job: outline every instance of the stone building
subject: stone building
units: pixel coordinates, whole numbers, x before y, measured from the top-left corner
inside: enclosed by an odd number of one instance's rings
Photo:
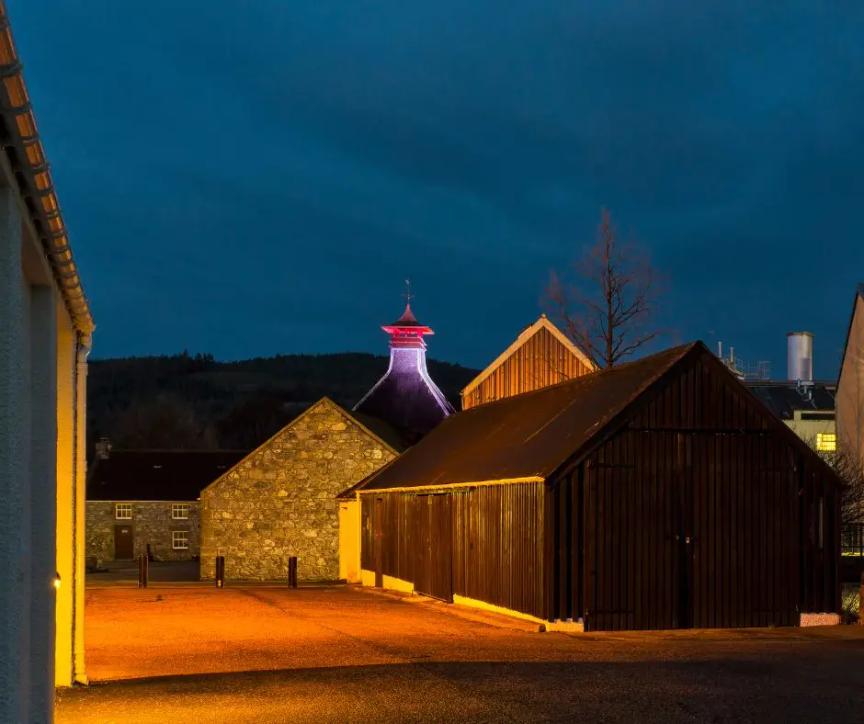
[[[225,575],[228,580],[277,580],[286,578],[289,556],[298,557],[298,577],[301,581],[336,580],[339,576],[339,520],[336,494],[363,479],[397,456],[399,438],[392,429],[376,420],[349,413],[327,398],[322,398],[201,492],[201,575],[204,580],[214,578],[216,555],[225,556]]]
[[[94,325],[80,281],[47,158],[40,137],[4,3],[0,2],[0,127],[3,139],[0,155],[0,677],[0,722],[45,722],[53,720],[54,687],[87,681],[84,663],[84,528],[86,389],[87,359]]]
[[[86,520],[86,541],[88,562],[99,565],[116,560],[130,560],[144,554],[157,561],[197,559],[200,552],[199,517],[201,490],[231,467],[245,455],[245,451],[204,451],[112,450],[105,440],[97,444],[97,454],[89,475]]]

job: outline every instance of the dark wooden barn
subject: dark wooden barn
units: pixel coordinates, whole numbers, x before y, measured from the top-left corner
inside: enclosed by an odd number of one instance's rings
[[[361,491],[361,562],[366,582],[412,589],[445,600],[493,606],[547,621],[581,621],[586,630],[797,625],[803,612],[838,612],[839,510],[841,482],[824,462],[741,385],[701,342],[675,348],[617,368],[473,408],[450,417],[415,446],[369,479]]]

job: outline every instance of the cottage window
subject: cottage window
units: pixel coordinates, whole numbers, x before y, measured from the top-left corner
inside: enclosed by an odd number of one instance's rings
[[[172,519],[177,520],[185,520],[189,518],[189,511],[190,507],[189,504],[182,503],[180,504],[172,504],[172,508],[171,515]]]
[[[816,450],[822,452],[836,452],[836,433],[817,433],[816,440]]]
[[[172,550],[187,550],[189,547],[189,540],[188,536],[189,532],[185,530],[180,530],[176,531],[172,531]]]
[[[120,520],[132,520],[132,505],[127,503],[116,503],[115,506],[115,519]]]

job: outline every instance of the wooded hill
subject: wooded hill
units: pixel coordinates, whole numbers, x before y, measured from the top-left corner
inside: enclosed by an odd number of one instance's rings
[[[88,370],[88,451],[96,439],[108,436],[115,448],[186,449],[253,449],[313,403],[325,395],[349,410],[387,369],[388,357],[357,353],[310,355],[286,355],[233,362],[218,362],[210,355],[184,353],[180,355],[92,360]],[[429,373],[458,410],[460,390],[477,374],[476,370],[429,359]]]

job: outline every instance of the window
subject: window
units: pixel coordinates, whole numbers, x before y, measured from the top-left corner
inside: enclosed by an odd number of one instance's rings
[[[127,503],[116,503],[115,506],[115,519],[120,520],[132,520],[132,505]]]
[[[172,531],[172,550],[187,550],[189,547],[188,531],[185,530]]]
[[[820,452],[836,452],[836,433],[817,433],[816,440],[816,449]]]
[[[185,520],[189,518],[189,511],[190,507],[189,504],[183,503],[176,504],[172,504],[171,517],[175,520]]]
[[[825,421],[831,421],[835,420],[835,412],[810,412],[802,411],[800,415],[802,420]]]

